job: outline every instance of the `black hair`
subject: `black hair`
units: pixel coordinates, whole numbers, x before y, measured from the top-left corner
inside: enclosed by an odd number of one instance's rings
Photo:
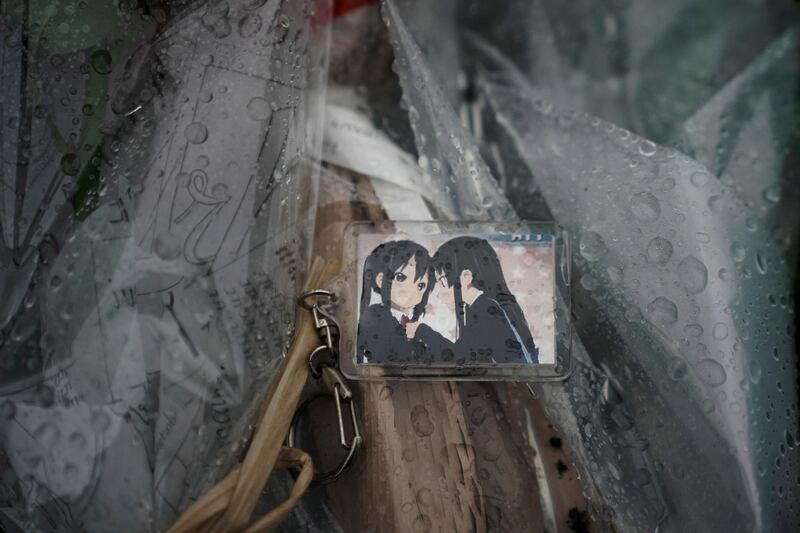
[[[460,276],[465,269],[472,273],[472,285],[498,303],[506,313],[529,351],[535,352],[531,330],[515,297],[509,291],[497,253],[489,242],[481,238],[465,236],[451,239],[440,246],[432,260],[435,276],[444,275],[450,287],[453,287],[458,328],[465,326],[465,317]]]
[[[429,295],[435,282],[430,255],[424,247],[412,241],[406,240],[386,242],[376,247],[365,260],[364,265],[361,299],[361,310],[362,316],[370,302],[372,292],[380,294],[383,305],[390,305],[391,288],[395,273],[403,269],[413,257],[415,261],[415,282],[428,273],[428,281],[420,303],[414,307],[412,321],[417,320],[423,313],[427,304]],[[380,287],[375,283],[379,273],[383,275],[383,281]]]

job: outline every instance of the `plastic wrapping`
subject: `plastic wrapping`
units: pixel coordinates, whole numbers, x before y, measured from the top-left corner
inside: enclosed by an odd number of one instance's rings
[[[0,376],[3,491],[0,502],[5,518],[22,530],[165,531],[179,511],[227,470],[245,444],[250,416],[287,342],[294,314],[294,296],[307,266],[317,181],[308,159],[319,151],[327,44],[325,3],[239,2],[163,6],[147,14],[123,3],[108,14],[124,31],[122,41],[108,34],[69,51],[40,49],[29,60],[23,47],[3,47],[5,68],[17,74],[3,77],[5,98],[27,101],[6,101],[4,124],[17,109],[20,137],[6,130],[4,144],[6,174],[3,203],[5,304]],[[26,11],[20,20],[9,7],[3,42],[32,40],[37,16],[53,16],[35,4],[17,3]],[[59,95],[68,83],[50,84],[46,70],[62,64],[85,93]],[[59,160],[56,133],[70,129],[69,123],[81,124],[81,136],[74,150]],[[94,84],[103,84],[110,98],[93,100]],[[25,75],[25,66],[39,70],[41,86]],[[33,239],[17,239],[27,220]],[[21,142],[30,138],[29,153]]]
[[[797,284],[797,9],[791,2],[614,2],[393,2],[353,8],[335,21],[327,72],[329,16],[324,2],[242,1],[121,4],[114,10],[69,3],[37,13],[29,1],[2,4],[2,272],[0,371],[0,520],[10,531],[161,531],[235,462],[247,444],[253,412],[290,336],[293,299],[311,253],[333,253],[349,219],[543,220],[564,225],[574,236],[571,347],[575,370],[565,382],[501,389],[485,384],[358,384],[366,456],[335,487],[311,490],[283,526],[286,531],[485,529],[563,531],[581,526],[587,500],[590,526],[600,531],[789,530],[797,523],[798,444],[796,328],[791,283]],[[281,501],[287,478],[273,477],[262,505]]]
[[[473,34],[466,34],[465,62],[472,65],[479,105],[485,104],[487,139],[484,154],[513,153],[497,162],[514,207],[525,212],[538,205],[538,196],[555,220],[578,234],[573,293],[576,309],[574,353],[580,367],[564,387],[538,385],[535,392],[548,408],[548,414],[573,447],[597,516],[607,516],[620,530],[682,530],[709,526],[734,530],[784,530],[797,521],[797,511],[790,503],[798,465],[789,451],[796,445],[797,425],[792,309],[785,295],[795,266],[795,224],[778,221],[779,204],[796,203],[797,186],[791,184],[793,150],[788,147],[797,125],[782,120],[796,104],[794,67],[781,62],[793,48],[794,30],[769,43],[760,33],[765,52],[683,126],[683,147],[701,158],[699,162],[598,118],[574,110],[583,108],[569,91],[551,91],[558,78],[547,75],[557,57],[548,56],[547,41],[529,49],[535,56],[533,83],[501,53]],[[664,131],[678,131],[682,114],[649,108],[653,136],[664,140]],[[756,180],[731,158],[738,151],[740,165],[765,154],[770,176]],[[401,49],[409,42],[396,9],[387,10]],[[569,12],[559,13],[538,2],[530,10],[534,15],[546,10],[553,18],[533,22],[543,29]],[[707,96],[694,92],[664,102],[692,106]],[[442,139],[452,124],[442,123],[420,137]],[[514,161],[533,182],[512,175],[507,162]],[[441,111],[446,105],[433,89],[430,107]],[[412,47],[404,52],[421,64],[426,56]],[[728,58],[728,65],[745,66],[737,60],[753,51]],[[435,84],[428,74],[408,78]],[[679,123],[658,124],[664,115]],[[409,71],[425,69],[411,61]],[[734,182],[748,175],[748,185]],[[544,35],[532,33],[535,44]],[[581,83],[570,88],[579,94]]]

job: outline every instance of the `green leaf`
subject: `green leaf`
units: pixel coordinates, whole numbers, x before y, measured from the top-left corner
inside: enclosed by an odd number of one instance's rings
[[[106,98],[108,87],[108,68],[91,68],[86,83],[85,97],[82,109],[82,121],[77,146],[77,154],[66,154],[64,158],[71,158],[80,169],[75,179],[75,191],[72,198],[72,202],[75,215],[78,220],[84,220],[98,207],[98,196],[100,185],[100,166],[102,159],[102,149],[104,136],[99,127],[103,121],[106,109]],[[97,50],[92,54],[92,58],[96,59],[99,51],[108,56],[107,50]],[[107,65],[107,60],[103,59],[103,65]]]
[[[98,130],[104,119],[106,107],[106,98],[108,90],[108,75],[99,73],[91,68],[86,80],[84,102],[82,108],[82,121],[77,146],[82,160],[87,160],[84,156],[87,151],[91,153],[101,141],[104,135]],[[91,54],[93,58],[97,52],[109,53],[104,50],[98,50]]]
[[[99,206],[99,191],[101,183],[100,176],[101,175],[100,168],[102,160],[102,141],[97,146],[76,178],[75,185],[75,191],[72,197],[72,203],[75,217],[79,220],[84,220]]]

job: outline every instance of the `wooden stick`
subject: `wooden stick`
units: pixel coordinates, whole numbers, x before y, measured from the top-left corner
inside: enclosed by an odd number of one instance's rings
[[[296,449],[282,447],[308,375],[308,356],[320,342],[311,314],[303,309],[298,309],[296,316],[296,329],[291,347],[272,381],[262,404],[256,431],[243,462],[232,470],[225,478],[188,509],[170,529],[170,533],[186,533],[200,531],[219,533],[237,531],[261,531],[276,524],[291,510],[308,487],[313,477],[313,463],[308,455]],[[271,473],[276,468],[285,468],[294,465],[302,468],[288,499],[269,513],[248,527],[254,508]],[[304,291],[319,287],[339,270],[338,262],[316,259],[312,265]]]

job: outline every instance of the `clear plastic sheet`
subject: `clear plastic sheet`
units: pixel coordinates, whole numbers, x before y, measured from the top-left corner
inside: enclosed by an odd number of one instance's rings
[[[327,58],[327,11],[323,2],[240,1],[153,5],[143,10],[126,1],[108,9],[62,2],[62,32],[81,32],[80,16],[93,31],[102,22],[118,30],[75,42],[70,50],[48,48],[60,35],[42,39],[57,10],[26,2],[3,3],[4,124],[3,141],[3,343],[0,355],[1,512],[10,526],[26,531],[164,531],[195,497],[226,472],[245,446],[252,413],[287,344],[294,314],[294,298],[307,264],[315,204],[316,173],[308,158],[318,156]],[[64,133],[79,127],[80,137]]]
[[[617,36],[635,55],[648,48],[660,64],[633,62],[641,70],[615,71],[612,61],[587,62],[607,49],[590,45],[605,38],[589,33],[576,40],[569,34],[582,31],[580,7],[564,10],[538,2],[517,14],[529,13],[536,31],[502,39],[497,34],[512,23],[500,12],[470,4],[465,16],[489,12],[500,22],[495,27],[483,20],[478,29],[513,51],[514,59],[531,69],[528,75],[476,33],[465,32],[461,58],[473,71],[471,105],[484,106],[484,154],[511,154],[493,161],[513,207],[524,214],[534,207],[579,234],[574,291],[577,373],[562,386],[532,385],[552,419],[574,448],[595,513],[608,519],[618,530],[683,530],[708,527],[731,530],[785,530],[798,521],[793,504],[798,466],[793,450],[797,443],[796,364],[791,286],[796,270],[794,216],[778,209],[797,202],[792,164],[797,124],[787,118],[796,108],[794,31],[779,35],[792,19],[778,19],[781,9],[739,7],[755,16],[748,24],[755,36],[733,47],[740,22],[710,16],[714,8],[695,5],[663,6],[660,21],[673,20],[662,30],[643,33],[635,18],[643,7],[634,5],[604,19],[608,35],[621,18],[637,29]],[[394,35],[399,67],[439,116],[448,104],[437,90],[426,55],[415,47],[397,9],[389,2],[386,11]],[[677,62],[723,78],[712,86],[717,93],[671,81],[661,67]],[[427,130],[414,132],[418,138],[452,142],[452,121],[413,117],[418,101],[408,101],[412,123],[427,123]],[[670,132],[681,134],[680,146],[697,160],[583,111],[614,117],[661,142],[670,142]],[[674,35],[685,11],[704,16],[690,42],[679,44]],[[728,55],[714,55],[699,63],[700,43],[730,43]],[[632,85],[643,103],[624,104],[624,90]],[[651,88],[657,77],[670,91],[667,98]],[[420,41],[435,49],[435,36],[422,30]],[[680,60],[681,46],[696,47],[690,59]],[[620,80],[605,88],[590,77]],[[418,5],[400,2],[406,14]]]
[[[227,2],[121,3],[115,11],[65,1],[62,11],[31,12],[27,1],[2,4],[2,140],[0,358],[0,519],[11,531],[161,531],[237,460],[247,443],[252,414],[290,335],[294,294],[307,264],[317,202],[316,182],[339,183],[341,177],[320,166],[324,82],[356,85],[355,94],[332,92],[327,103],[329,143],[348,139],[335,120],[365,120],[375,158],[396,165],[378,169],[363,150],[339,151],[327,161],[373,177],[374,193],[391,219],[413,210],[422,218],[555,220],[576,235],[571,346],[577,369],[565,383],[531,383],[530,389],[569,446],[597,529],[623,531],[784,531],[799,523],[797,372],[792,284],[797,284],[797,7],[790,2],[655,2],[387,1],[380,6],[390,40],[334,42],[329,79],[325,2],[244,0]],[[330,502],[352,506],[353,492],[312,490],[281,528],[285,530],[338,531]],[[504,422],[477,428],[477,439],[502,434],[515,441],[536,429]],[[540,478],[542,525],[558,531],[552,501],[561,495]],[[525,501],[491,501],[499,529],[508,528]],[[280,501],[290,484],[284,475],[272,477],[262,505]],[[369,6],[339,24],[380,23]],[[461,391],[480,405],[488,389],[468,383]],[[472,494],[459,484],[447,488],[467,502]],[[414,528],[430,525],[415,513],[406,517]],[[355,512],[381,513],[381,504]]]

